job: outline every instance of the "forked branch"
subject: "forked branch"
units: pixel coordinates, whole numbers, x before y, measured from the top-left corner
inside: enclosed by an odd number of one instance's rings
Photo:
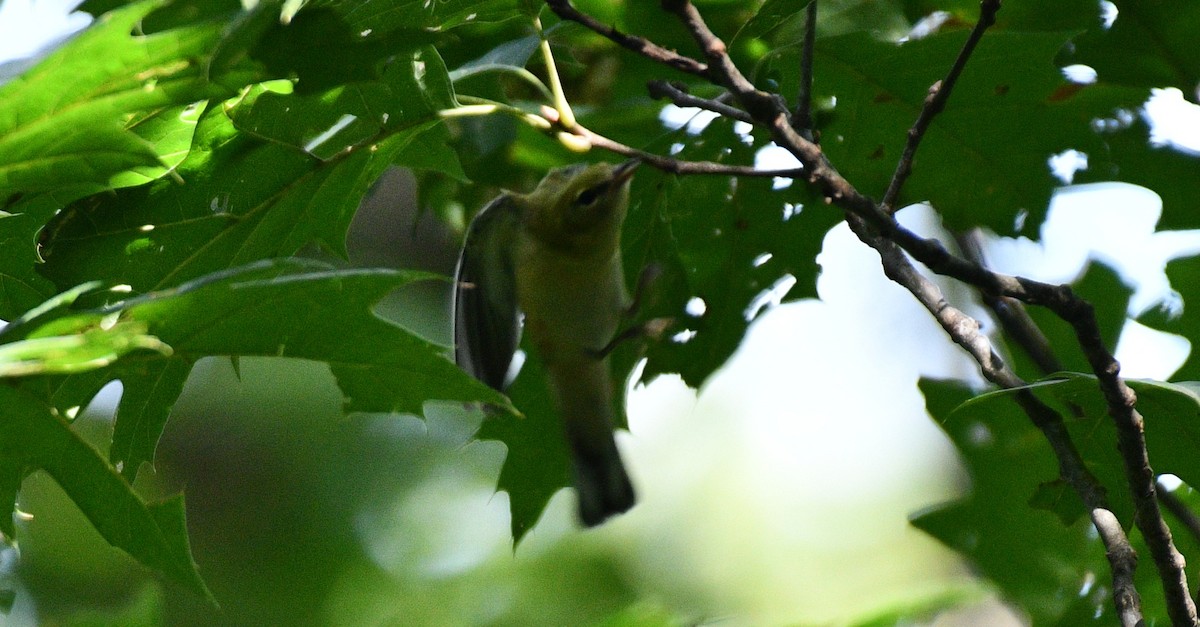
[[[952,253],[938,240],[924,238],[900,225],[892,215],[900,190],[911,169],[912,160],[926,130],[944,106],[982,34],[994,20],[1000,0],[982,0],[980,21],[946,77],[935,85],[908,137],[908,143],[882,204],[860,192],[836,170],[805,129],[796,128],[780,97],[757,89],[732,62],[723,43],[709,28],[698,10],[688,0],[662,0],[663,9],[675,15],[693,36],[706,61],[697,73],[728,90],[757,125],[770,131],[775,142],[793,154],[802,165],[805,179],[824,195],[827,202],[845,210],[860,237],[879,251],[889,277],[905,286],[938,318],[947,332],[975,358],[985,376],[1002,386],[1013,387],[1023,383],[1002,365],[962,312],[951,310],[929,289],[928,280],[911,268],[906,254],[935,272],[968,283],[989,297],[1003,297],[1045,307],[1070,324],[1096,378],[1118,433],[1118,443],[1136,509],[1135,522],[1146,540],[1162,580],[1171,621],[1178,625],[1196,625],[1196,608],[1188,592],[1183,559],[1175,548],[1156,499],[1155,478],[1146,448],[1142,416],[1136,411],[1136,396],[1119,376],[1119,366],[1101,337],[1092,306],[1070,288],[997,273]],[[1017,401],[1046,436],[1059,462],[1061,474],[1092,509],[1092,519],[1106,546],[1113,573],[1114,601],[1124,624],[1136,624],[1140,619],[1137,593],[1131,585],[1136,556],[1104,503],[1103,491],[1086,470],[1059,417],[1030,395],[1020,395]],[[606,28],[596,29],[587,21],[575,20],[611,38]],[[564,3],[550,0],[552,8]],[[565,19],[576,19],[556,10]]]

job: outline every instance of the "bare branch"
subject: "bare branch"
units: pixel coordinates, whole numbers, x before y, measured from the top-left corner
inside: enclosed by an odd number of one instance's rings
[[[1140,609],[1140,598],[1134,583],[1134,573],[1137,557],[1126,536],[1119,521],[1112,512],[1106,509],[1095,508],[1091,513],[1091,519],[1106,549],[1106,555],[1112,565],[1114,589],[1113,596],[1120,622],[1123,627],[1138,627],[1145,624]]]
[[[564,130],[584,137],[593,145],[625,156],[637,158],[656,168],[676,174],[717,175],[796,178],[802,175],[802,169],[774,170],[759,170],[752,166],[731,165],[705,161],[686,161],[646,152],[629,146],[603,136],[576,124],[573,128]]]
[[[569,0],[546,0],[547,5],[562,19],[576,22],[626,48],[650,59],[664,64],[683,72],[707,78],[709,69],[706,64],[664,48],[642,37],[622,33],[611,26],[600,22],[594,18],[577,10]]]
[[[982,300],[999,322],[1006,336],[1012,339],[1034,362],[1042,374],[1050,374],[1063,369],[1047,338],[1031,317],[1021,302],[1013,298],[984,293],[980,293]],[[965,257],[980,266],[987,266],[983,251],[982,231],[977,228],[966,233],[958,234],[956,240]]]
[[[922,139],[934,117],[943,110],[966,64],[987,28],[994,24],[996,15],[1001,5],[1001,0],[981,0],[980,5],[980,17],[946,77],[932,86],[916,121],[907,134],[907,142],[887,190],[880,204],[886,213],[894,212],[901,188],[911,172],[913,159]]]
[[[733,64],[722,41],[711,32],[696,9],[686,0],[665,0],[664,9],[676,13],[704,51],[716,80],[735,94],[758,123],[770,129],[775,142],[791,152],[802,164],[810,181],[826,195],[827,201],[859,216],[881,236],[892,241],[935,272],[962,280],[990,293],[1048,307],[1072,327],[1098,381],[1118,433],[1118,443],[1136,509],[1135,521],[1148,543],[1163,585],[1169,614],[1174,624],[1193,625],[1197,622],[1195,605],[1188,593],[1183,557],[1175,547],[1159,509],[1143,431],[1144,421],[1135,408],[1136,397],[1119,376],[1119,366],[1101,338],[1092,305],[1076,296],[1069,286],[1054,286],[1027,279],[998,274],[951,254],[939,241],[920,237],[898,224],[889,212],[853,187],[828,161],[819,147],[802,136],[792,125],[773,97],[754,88]],[[985,7],[996,0],[982,0]]]
[[[1071,325],[1097,379],[1118,433],[1118,443],[1136,509],[1135,522],[1148,544],[1163,584],[1170,617],[1174,624],[1193,625],[1197,623],[1195,605],[1188,594],[1183,559],[1175,547],[1157,504],[1153,473],[1146,450],[1142,417],[1135,409],[1136,397],[1119,376],[1119,366],[1101,338],[1092,305],[1074,294],[1069,286],[1057,286],[992,272],[977,264],[951,254],[939,241],[918,236],[896,222],[890,211],[858,191],[832,166],[819,147],[791,125],[789,115],[777,97],[754,87],[730,60],[725,45],[709,28],[689,0],[662,0],[664,9],[678,16],[703,51],[708,62],[707,71],[712,81],[729,89],[757,124],[769,129],[775,142],[793,154],[801,163],[807,180],[825,195],[827,202],[855,215],[878,236],[890,241],[933,271],[972,284],[988,295],[1011,297],[1026,303],[1045,306]],[[1061,467],[1087,472],[1055,447]],[[998,0],[983,0],[981,6],[993,15],[999,4]],[[991,352],[980,356],[982,369],[990,368]],[[1082,494],[1085,502],[1093,502],[1097,495]],[[1113,565],[1116,578],[1125,562]],[[1075,485],[1070,475],[1063,476]]]
[[[801,61],[801,74],[796,107],[792,115],[792,125],[798,129],[808,140],[815,141],[814,123],[812,117],[812,91],[815,35],[817,16],[818,0],[811,0],[807,8],[805,32],[802,44]]]
[[[648,83],[648,90],[652,98],[657,99],[666,98],[671,100],[675,105],[683,107],[695,107],[711,111],[725,117],[752,124],[753,119],[748,113],[719,101],[696,97],[688,93],[686,85],[659,80],[655,80]]]

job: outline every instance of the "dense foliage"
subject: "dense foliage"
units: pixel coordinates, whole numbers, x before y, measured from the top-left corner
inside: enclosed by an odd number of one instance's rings
[[[700,132],[665,127],[646,82],[663,79],[701,98],[718,98],[728,87],[651,60],[529,0],[321,0],[276,2],[99,0],[83,3],[96,23],[0,88],[0,313],[10,324],[0,331],[0,499],[15,508],[23,480],[39,469],[51,475],[109,543],[203,597],[209,594],[189,551],[183,496],[148,501],[133,485],[156,446],[194,364],[203,357],[291,357],[329,364],[349,412],[422,413],[428,401],[481,401],[497,408],[476,437],[508,446],[498,488],[510,493],[514,536],[520,539],[569,477],[568,459],[533,358],[505,398],[456,369],[443,347],[375,315],[373,306],[396,287],[439,278],[424,272],[346,267],[346,232],[365,193],[393,165],[415,170],[423,208],[457,228],[499,188],[528,189],[550,167],[581,160],[614,160],[613,143],[682,161],[749,167],[774,137],[766,127],[719,116]],[[1046,161],[1072,148],[1089,157],[1076,181],[1118,180],[1150,187],[1163,198],[1161,229],[1200,229],[1200,160],[1152,142],[1139,110],[1154,88],[1178,87],[1194,101],[1200,73],[1193,37],[1200,27],[1200,5],[1186,0],[1119,1],[1110,27],[1096,1],[1045,2],[1007,1],[968,59],[944,109],[932,119],[895,206],[927,202],[956,233],[982,227],[1003,235],[1036,235],[1058,182]],[[841,197],[800,177],[785,184],[768,177],[678,173],[647,163],[635,179],[623,246],[629,284],[651,263],[663,269],[643,317],[675,319],[668,339],[620,346],[615,367],[626,373],[644,356],[643,379],[674,372],[697,387],[729,358],[760,309],[751,304],[789,276],[786,301],[816,297],[817,257],[826,231],[846,218]],[[812,127],[829,162],[864,196],[882,199],[932,85],[946,76],[981,14],[976,2],[835,0],[821,3],[811,58],[804,59],[807,0],[697,1],[695,6],[754,85],[796,107],[803,65],[812,63]],[[913,524],[959,551],[1038,625],[1113,622],[1111,568],[1080,497],[1059,476],[1061,465],[1009,390],[972,391],[960,383],[926,381],[922,386],[931,415],[958,447],[973,479],[969,497],[916,515]],[[1135,579],[1147,617],[1168,616],[1157,572],[1134,522],[1136,508],[1097,374],[1070,326],[1037,309],[1033,313],[1067,373],[1033,387],[1033,396],[1065,417],[1066,430],[1143,560]],[[1200,398],[1188,385],[1144,381],[1135,386],[1153,470],[1199,485]],[[704,58],[691,33],[659,3],[587,1],[578,10],[682,54]],[[1125,319],[1128,290],[1097,266],[1075,286],[1093,305],[1103,342],[1112,350]],[[113,380],[123,385],[108,456],[100,455],[71,425],[78,411]],[[1181,318],[1147,313],[1143,323],[1200,341],[1196,315],[1186,307]],[[1167,268],[1185,303],[1200,302],[1195,258]],[[1045,377],[1017,342],[998,347],[1024,381]],[[570,108],[560,102],[538,46],[549,40]],[[1097,71],[1093,83],[1071,83],[1060,70],[1080,63]],[[1200,560],[1200,538],[1175,532],[1181,553]],[[592,138],[592,150],[578,153],[581,132],[562,116],[570,109]],[[1194,380],[1200,360],[1194,352],[1178,376]],[[0,533],[18,539],[17,524],[4,515]],[[1197,499],[1186,487],[1174,493],[1189,505]],[[932,30],[909,37],[918,21]]]

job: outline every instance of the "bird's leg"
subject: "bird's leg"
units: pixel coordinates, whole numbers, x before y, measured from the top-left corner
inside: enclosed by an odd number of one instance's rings
[[[674,322],[674,318],[668,317],[651,319],[627,328],[619,333],[607,344],[602,348],[591,353],[597,359],[602,359],[608,356],[617,346],[626,341],[640,338],[659,339],[662,335]],[[662,266],[656,263],[652,263],[644,268],[641,273],[631,302],[624,314],[626,319],[635,317],[648,300],[654,284],[662,274]]]

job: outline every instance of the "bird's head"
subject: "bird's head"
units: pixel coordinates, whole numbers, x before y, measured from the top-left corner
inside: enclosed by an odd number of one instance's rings
[[[518,201],[523,207],[527,226],[532,233],[546,244],[556,248],[585,255],[614,252],[619,242],[619,234],[628,204],[630,178],[640,161],[631,160],[617,165],[602,163],[573,165],[551,171],[531,193],[519,197]]]

